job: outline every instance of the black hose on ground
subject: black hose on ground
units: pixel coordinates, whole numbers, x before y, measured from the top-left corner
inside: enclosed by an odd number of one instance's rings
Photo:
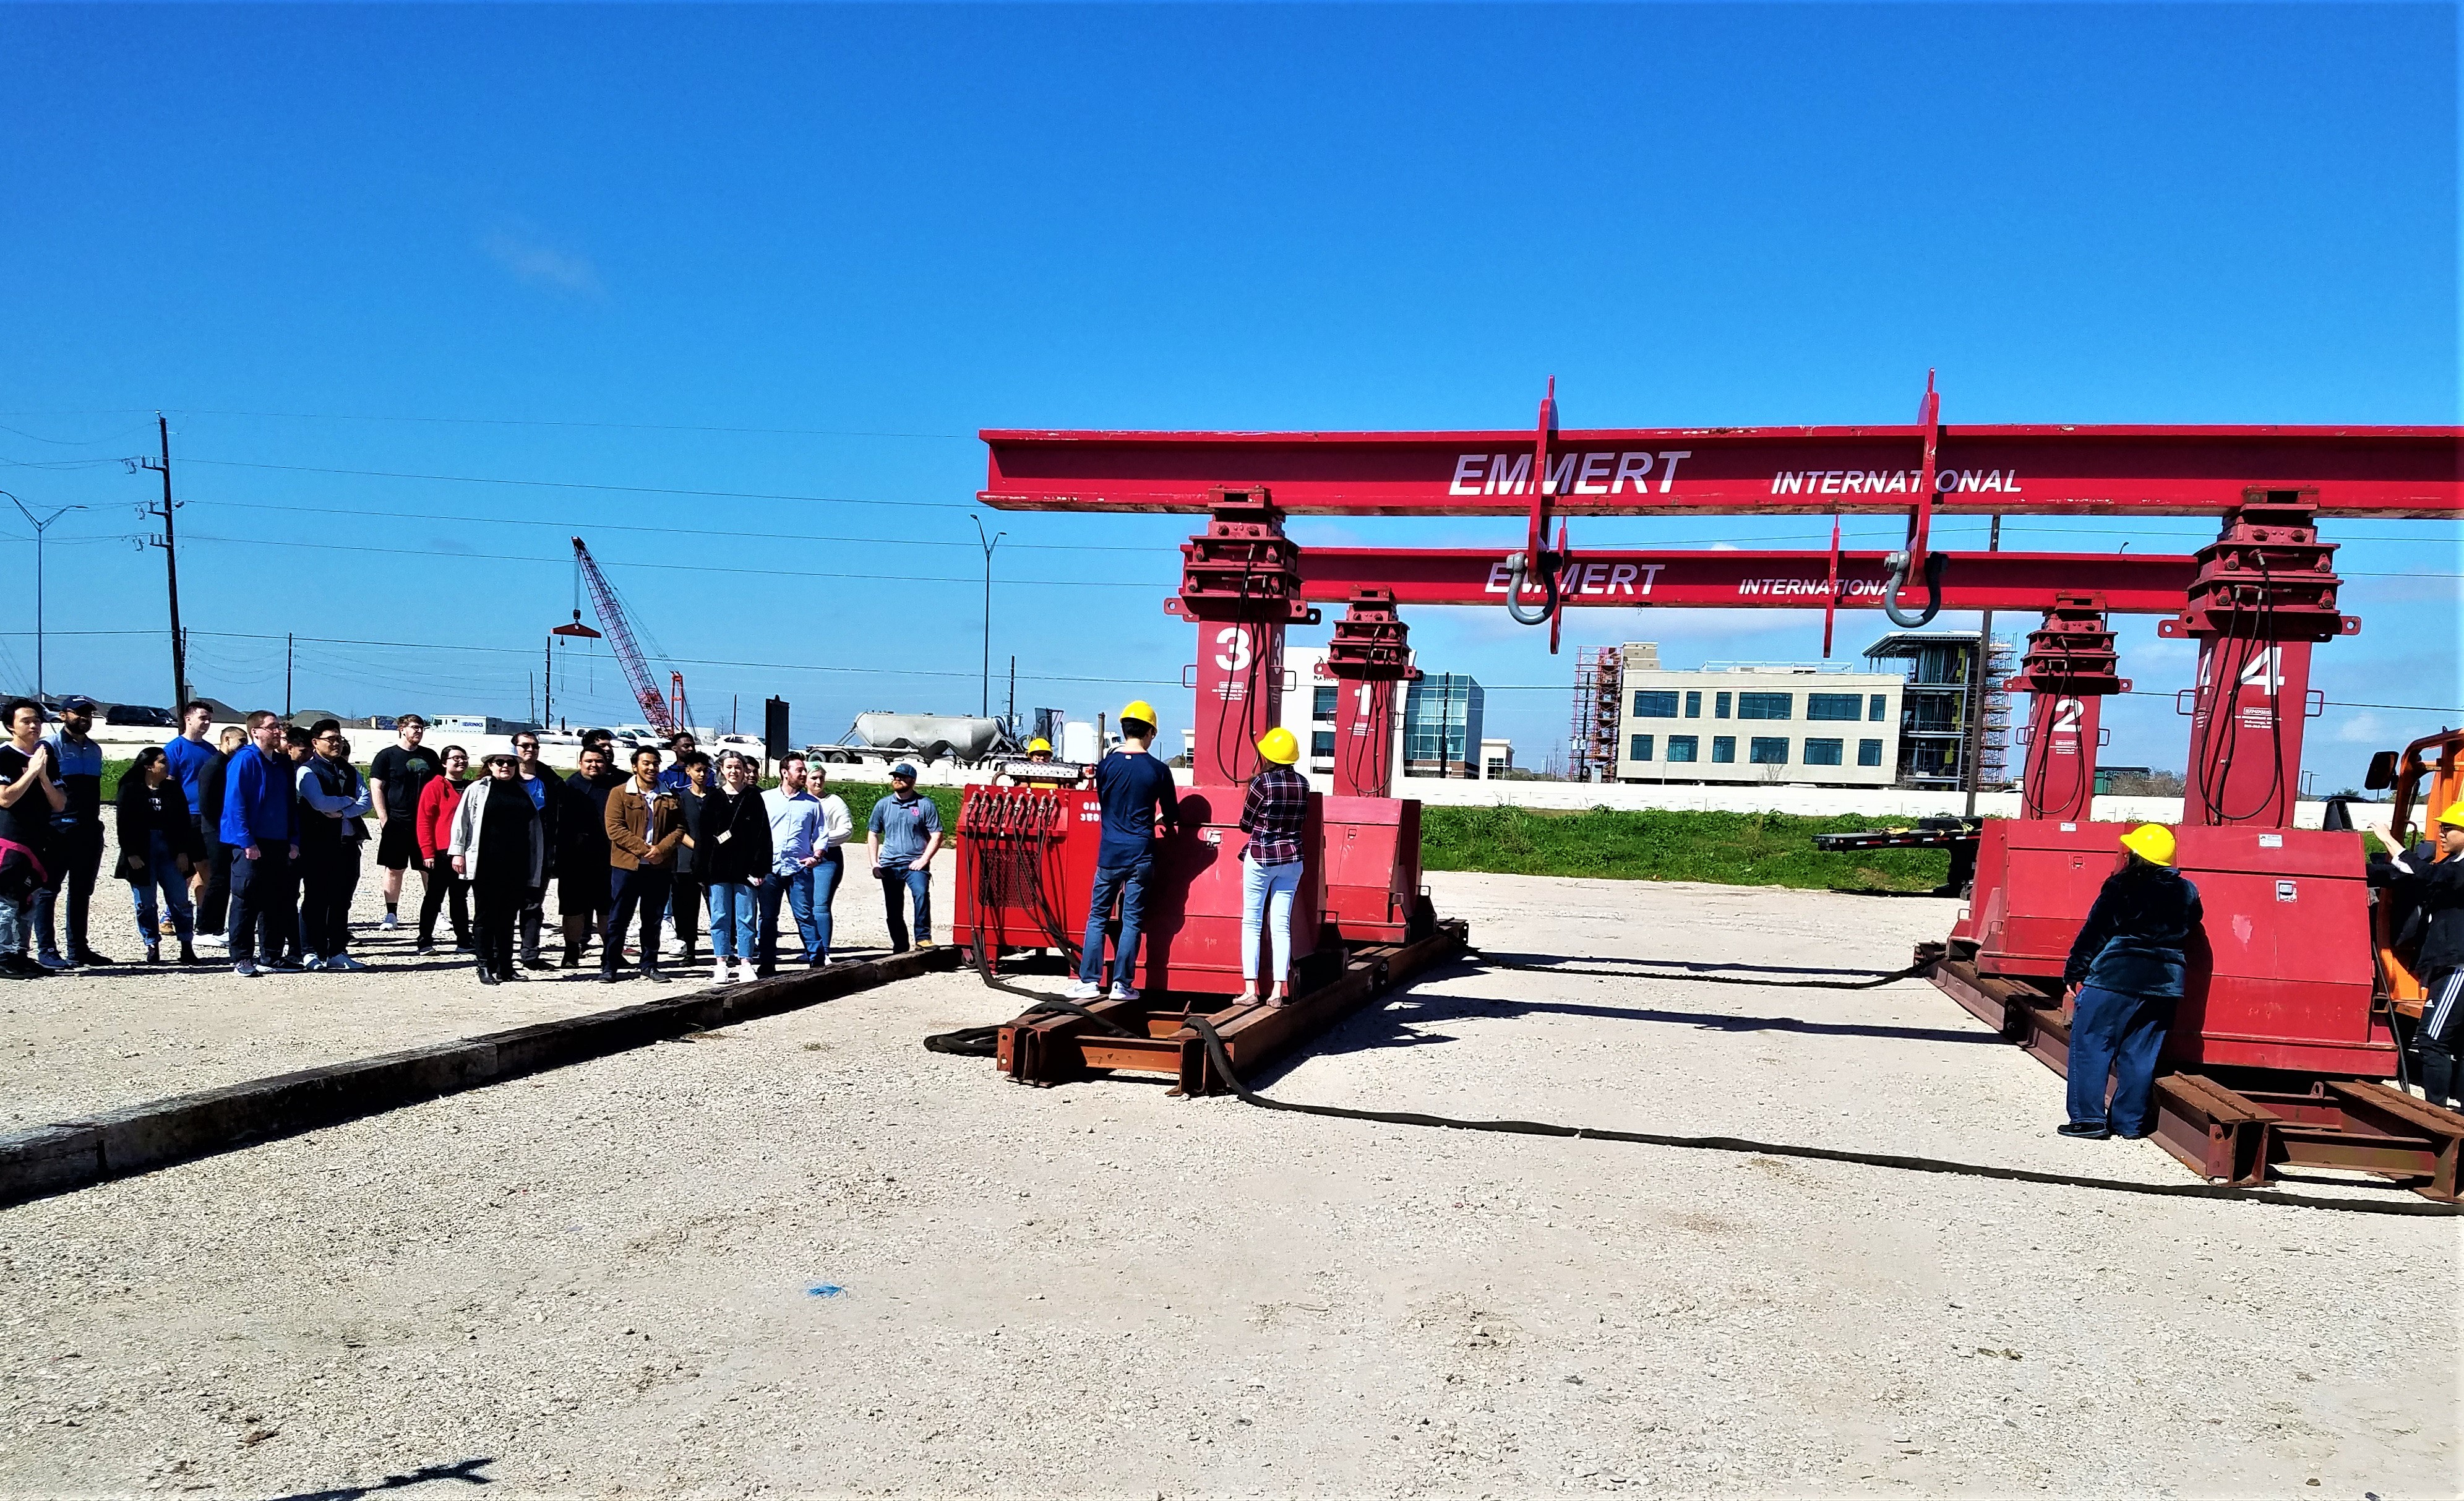
[[[1252,1091],[1239,1076],[1218,1032],[1206,1017],[1193,1013],[1187,1024],[1202,1036],[1213,1073],[1246,1105],[1267,1110],[1395,1125],[1610,1141],[1639,1145],[1846,1163],[1902,1171],[1951,1175],[2162,1198],[2234,1201],[2378,1215],[2456,1217],[2464,1207],[2423,1201],[2398,1202],[2347,1201],[2208,1183],[2155,1184],[1907,1156],[1765,1142],[1732,1137],[1693,1137],[1584,1127],[1511,1119],[1473,1120],[1408,1112],[1371,1111],[1275,1100]]]
[[[1853,981],[1769,981],[1752,974],[1666,973],[1649,970],[1524,963],[1474,949],[1465,949],[1465,955],[1486,964],[1529,973],[1654,981],[1674,981],[1744,985],[1771,988],[1850,990],[1873,989],[1908,979],[1922,978],[1933,967],[1930,960],[1890,972],[1842,971],[1869,977]]]

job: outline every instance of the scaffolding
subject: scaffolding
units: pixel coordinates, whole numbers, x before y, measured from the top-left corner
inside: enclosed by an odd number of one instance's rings
[[[1617,645],[1577,649],[1573,715],[1568,740],[1567,780],[1588,782],[1613,779],[1617,765],[1617,744],[1625,649]]]
[[[1907,687],[1903,691],[1898,785],[1954,790],[1968,785],[1967,761],[1970,695],[1974,690],[1977,631],[1895,632],[1870,646],[1863,654],[1876,672],[1887,661],[1907,662]],[[2013,648],[1998,636],[1989,644],[1985,666],[1976,784],[1981,790],[2000,790],[2008,784],[2007,746],[2010,729],[2010,699],[2004,684],[2013,670]]]

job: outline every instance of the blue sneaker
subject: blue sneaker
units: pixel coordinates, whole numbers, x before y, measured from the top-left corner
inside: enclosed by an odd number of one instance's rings
[[[35,961],[46,970],[62,971],[77,967],[73,961],[55,952],[41,952]]]
[[[308,971],[322,971],[329,967],[326,960],[320,957],[311,956],[300,967]]]
[[[254,978],[260,973],[253,960],[243,959],[234,962],[232,968],[235,975],[247,978]]]

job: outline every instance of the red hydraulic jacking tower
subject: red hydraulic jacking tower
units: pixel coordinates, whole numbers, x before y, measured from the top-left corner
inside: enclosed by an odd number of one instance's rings
[[[1903,629],[1926,625],[1943,609],[2043,612],[2014,687],[2033,695],[2020,819],[1988,822],[1971,901],[1936,970],[1936,982],[1989,1020],[2058,999],[2058,970],[2124,827],[2091,819],[2101,697],[2124,690],[2108,619],[2123,612],[2168,616],[2161,629],[2200,642],[2180,862],[2205,896],[2207,944],[2173,1037],[2180,1067],[2368,1080],[2397,1066],[2372,955],[2359,834],[2291,828],[2313,646],[2359,629],[2341,614],[2320,517],[2464,517],[2458,428],[1945,426],[1930,380],[1914,425],[1781,429],[1563,430],[1551,387],[1533,429],[1516,431],[1243,433],[989,430],[984,503],[1002,509],[1203,513],[1208,527],[1186,545],[1181,591],[1166,607],[1197,629],[1189,826],[1158,854],[1157,924],[1141,971],[1147,989],[1198,998],[1238,989],[1237,796],[1255,764],[1253,741],[1279,718],[1285,630],[1316,620],[1311,605],[1346,605],[1326,671],[1345,686],[1334,781],[1316,802],[1306,930],[1319,945],[1319,974],[1341,973],[1353,947],[1431,931],[1418,899],[1417,805],[1396,792],[1381,719],[1408,671],[1401,610],[1438,605],[1499,607],[1557,638],[1568,608],[1748,607],[1880,610]],[[1905,543],[1889,552],[1581,548],[1569,522],[1595,516],[1886,513],[1905,519]],[[1935,551],[1935,517],[2216,516],[2222,533],[2196,556]],[[1493,548],[1297,547],[1282,519],[1301,515],[1491,518],[1512,536]],[[1121,1042],[1075,1016],[1038,1029],[1080,1028],[1082,1067],[1135,1067],[1140,1047],[1189,1042],[1149,999]],[[961,915],[998,949],[1063,925],[996,905]],[[1051,817],[1051,839],[1077,838],[1084,810]],[[1046,894],[1061,915],[1083,914],[1084,892]],[[2174,1150],[2214,1166],[2213,1150],[2185,1139]],[[1182,1068],[1184,1087],[1204,1087],[1203,1069]]]

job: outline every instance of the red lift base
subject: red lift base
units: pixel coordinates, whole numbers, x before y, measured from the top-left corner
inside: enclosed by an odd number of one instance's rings
[[[2459,1158],[2464,1158],[2464,1115],[2435,1108],[2373,1079],[2279,1077],[2294,1084],[2231,1086],[2203,1072],[2176,1072],[2158,1079],[2156,1138],[2168,1153],[2204,1178],[2242,1185],[2265,1184],[2284,1166],[2342,1169],[2370,1173],[2404,1184],[2430,1199],[2452,1203],[2458,1200]],[[1980,973],[1972,948],[1925,944],[1915,953],[1919,962],[1932,962],[1931,982],[1974,1015],[2066,1078],[2069,1024],[2057,996],[2024,980]]]
[[[1218,1093],[1227,1087],[1212,1071],[1202,1038],[1183,1021],[1182,1002],[1195,1002],[1216,1027],[1236,1068],[1245,1079],[1275,1058],[1337,1025],[1353,1011],[1468,945],[1468,924],[1457,919],[1437,922],[1434,932],[1413,943],[1351,948],[1334,979],[1297,997],[1292,1005],[1223,1004],[1214,995],[1143,996],[1136,1002],[1098,1001],[1086,1009],[1133,1034],[1117,1035],[1081,1015],[1030,1012],[1001,1027],[997,1067],[1016,1082],[1048,1087],[1114,1070],[1172,1075],[1179,1094]]]

